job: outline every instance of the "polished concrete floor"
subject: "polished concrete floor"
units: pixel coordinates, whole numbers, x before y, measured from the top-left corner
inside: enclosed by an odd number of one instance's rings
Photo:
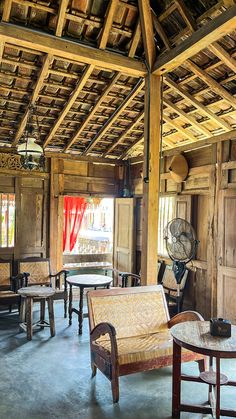
[[[81,419],[163,419],[171,417],[171,377],[172,369],[168,367],[159,370],[125,376],[120,378],[120,402],[114,406],[112,402],[110,383],[99,371],[95,379],[91,379],[89,347],[88,322],[84,320],[84,335],[78,338],[77,329],[77,319],[75,314],[72,326],[68,328],[68,322],[63,317],[63,305],[58,301],[55,305],[56,323],[56,334],[55,338],[50,338],[48,329],[41,331],[35,332],[32,341],[27,341],[24,333],[18,333],[18,316],[14,313],[10,315],[6,313],[0,313],[0,419],[52,419],[56,418]],[[207,398],[207,386],[203,384],[185,382],[183,386],[183,401],[187,403],[195,402],[204,403]],[[222,406],[236,409],[236,388],[222,388]],[[225,360],[222,364],[224,370],[232,379],[236,379],[236,361]],[[184,364],[184,372],[189,373],[197,373],[197,365],[194,363]],[[180,418],[196,418],[208,417],[195,414],[183,413]],[[37,304],[34,309],[35,318],[38,314]]]

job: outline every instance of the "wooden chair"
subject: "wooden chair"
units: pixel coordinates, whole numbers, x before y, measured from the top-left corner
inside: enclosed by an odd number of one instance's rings
[[[0,260],[0,306],[9,306],[9,312],[11,312],[13,305],[17,305],[19,311],[20,305],[20,295],[17,294],[17,289],[23,286],[23,277],[22,275],[17,278],[12,277],[12,261],[6,261]]]
[[[23,274],[25,279],[25,285],[28,286],[37,285],[46,286],[50,286],[54,288],[56,292],[53,298],[55,300],[64,299],[64,317],[67,318],[67,303],[68,297],[66,277],[69,271],[63,270],[55,274],[51,274],[50,267],[50,263],[49,259],[37,258],[26,258],[28,259],[17,260],[18,269],[18,273]]]
[[[181,313],[182,309],[184,297],[184,293],[187,279],[189,272],[187,268],[186,270],[180,284],[180,294],[178,298],[177,291],[177,285],[172,268],[172,266],[168,265],[166,265],[162,279],[161,283],[164,289],[165,294],[169,311],[169,312],[171,316],[177,313],[178,311],[178,306]]]
[[[191,311],[178,314],[170,320],[162,285],[154,286],[144,286],[91,291],[87,293],[89,317],[91,360],[92,375],[95,376],[97,367],[111,382],[113,402],[117,402],[119,398],[119,376],[158,368],[172,364],[173,352],[172,338],[169,330],[174,324],[185,321],[204,320],[198,313]],[[181,359],[183,363],[197,359],[200,371],[205,370],[205,360],[203,355],[183,350]]]
[[[139,286],[141,285],[141,278],[139,275],[127,272],[118,272],[118,275],[121,279],[121,286],[122,288],[126,287],[130,287]]]

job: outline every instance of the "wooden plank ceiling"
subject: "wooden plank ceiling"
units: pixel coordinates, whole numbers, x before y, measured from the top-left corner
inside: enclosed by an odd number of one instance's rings
[[[216,135],[227,133],[236,128],[236,6],[233,0],[218,1],[150,1],[151,10],[147,1],[106,0],[1,0],[0,5],[2,20],[0,24],[0,150],[9,147],[12,151],[22,139],[30,105],[35,105],[40,126],[40,142],[48,152],[75,154],[79,156],[88,156],[119,159],[143,155],[144,107],[144,78],[148,67],[157,74],[163,75],[163,106],[162,149],[167,150],[187,144],[209,139]],[[149,53],[156,58],[154,65],[150,60]],[[151,25],[144,27],[151,19]],[[154,42],[149,42],[153,35]]]

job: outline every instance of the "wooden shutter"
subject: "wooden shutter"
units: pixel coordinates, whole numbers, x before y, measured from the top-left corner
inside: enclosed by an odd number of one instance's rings
[[[218,317],[222,317],[231,320],[235,325],[236,321],[236,307],[235,303],[236,287],[236,231],[235,227],[236,211],[236,191],[232,190],[222,190],[220,196],[219,220],[218,235],[219,239],[218,266],[217,302],[217,313]]]
[[[135,198],[117,198],[115,201],[115,225],[114,248],[114,267],[119,271],[134,272],[134,266],[135,258],[134,245],[135,223],[134,213],[135,203]]]
[[[191,195],[177,195],[176,198],[176,217],[181,218],[191,223]]]

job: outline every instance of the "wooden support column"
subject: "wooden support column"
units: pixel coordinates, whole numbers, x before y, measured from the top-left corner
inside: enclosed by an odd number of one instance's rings
[[[62,269],[63,261],[63,248],[62,244],[63,226],[63,200],[64,180],[64,176],[61,172],[60,167],[60,162],[58,158],[51,158],[51,172],[50,195],[50,259],[51,269],[52,273],[56,273]]]
[[[160,147],[160,130],[161,125],[160,121],[161,99],[161,78],[151,74],[145,78],[145,117],[144,136],[144,162],[143,171],[144,175],[143,192],[142,230],[142,246],[141,269],[141,277],[142,285],[157,284],[157,250],[158,228],[159,172],[160,161],[159,157]],[[145,177],[147,181],[145,183]]]

